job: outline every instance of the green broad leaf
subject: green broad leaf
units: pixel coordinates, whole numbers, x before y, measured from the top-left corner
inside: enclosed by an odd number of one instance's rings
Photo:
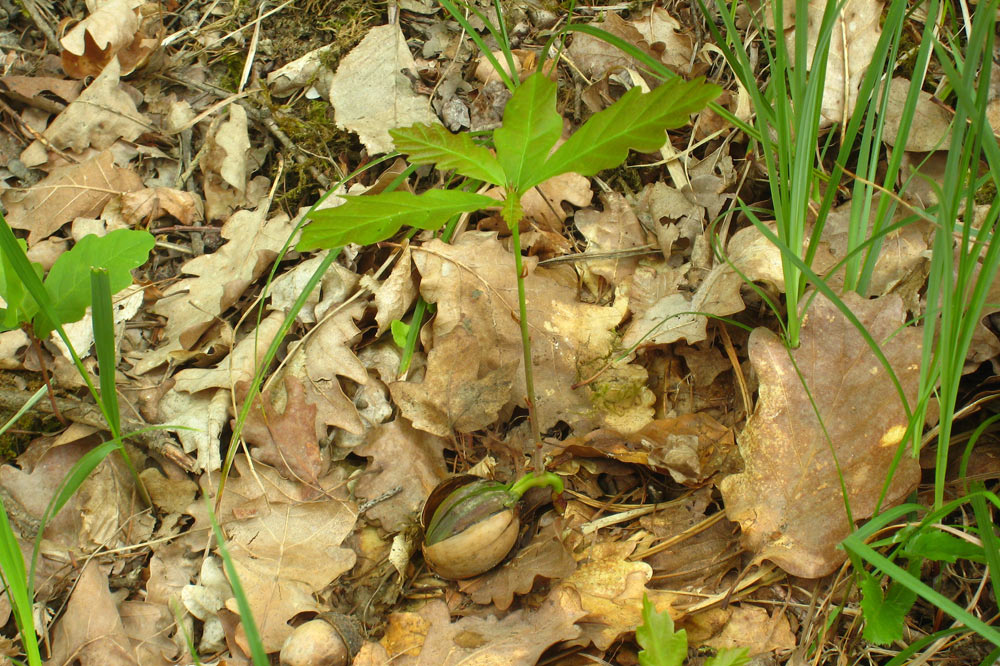
[[[700,110],[721,93],[722,89],[699,78],[688,82],[676,78],[647,93],[643,93],[637,88],[633,88],[611,106],[595,114],[548,158],[545,163],[523,187],[530,187],[562,173],[575,172],[585,176],[591,176],[602,170],[618,166],[626,159],[628,151],[654,152],[667,142],[666,130],[682,126],[689,121],[689,115]]]
[[[524,81],[515,91],[505,107],[502,126],[493,132],[498,159],[506,175],[508,189],[515,189],[522,193],[532,185],[541,182],[544,178],[536,179],[537,174],[543,168],[550,151],[562,133],[563,121],[556,109],[556,84],[538,71]]]
[[[498,206],[499,202],[483,195],[455,190],[430,190],[420,195],[397,191],[368,196],[345,196],[346,202],[340,206],[313,212],[309,216],[313,221],[303,231],[296,249],[302,251],[340,247],[350,243],[365,245],[382,241],[391,237],[404,225],[425,229],[439,229],[452,215]]]
[[[6,302],[6,308],[0,308],[0,330],[10,330],[18,327],[23,323],[29,322],[38,311],[38,307],[12,265],[6,260],[4,256],[0,254],[0,297]],[[40,264],[32,262],[31,266],[40,280],[43,274],[43,270]],[[26,242],[22,239],[16,239],[22,251],[26,253]]]
[[[411,325],[397,319],[392,321],[390,325],[390,329],[393,340],[396,345],[402,349],[405,347],[410,328]]]
[[[720,649],[717,655],[706,660],[705,666],[742,666],[750,662],[749,648],[745,647],[736,649],[728,648]]]
[[[149,232],[126,229],[120,229],[103,236],[89,235],[85,236],[56,260],[44,282],[45,289],[53,305],[53,315],[63,324],[78,321],[84,316],[87,306],[91,304],[90,274],[93,267],[107,269],[110,289],[112,294],[132,284],[131,270],[145,263],[155,241]],[[52,331],[50,323],[36,316],[35,331],[39,338],[44,338]]]
[[[923,529],[905,544],[904,551],[908,557],[920,557],[933,560],[954,563],[959,559],[965,559],[980,563],[986,563],[985,552],[983,546],[972,543],[937,529]]]
[[[686,630],[675,632],[673,621],[668,612],[657,613],[652,603],[648,600],[648,596],[644,595],[642,612],[643,624],[636,629],[636,639],[642,649],[638,655],[640,666],[681,666],[687,655],[687,639]]]
[[[462,175],[496,185],[504,185],[504,171],[497,159],[488,149],[473,142],[472,138],[466,133],[454,134],[440,124],[427,125],[423,123],[404,128],[390,130],[396,149],[408,155],[410,162],[423,165],[435,165],[442,170],[453,170]]]
[[[884,594],[879,580],[867,572],[863,574],[860,586],[862,593],[861,608],[865,621],[863,636],[866,640],[879,645],[889,645],[902,638],[902,633],[904,620],[916,600],[916,593],[896,582],[892,582]]]

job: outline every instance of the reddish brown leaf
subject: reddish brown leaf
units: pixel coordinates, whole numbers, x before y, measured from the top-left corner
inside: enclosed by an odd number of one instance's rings
[[[251,410],[244,426],[243,436],[254,448],[254,457],[273,466],[281,472],[312,486],[323,471],[324,462],[320,454],[314,426],[316,406],[305,401],[303,385],[296,378],[286,375],[284,383],[286,394],[285,409],[279,414],[272,401],[274,397],[272,389],[262,404],[259,398]],[[246,384],[241,382],[236,388],[246,390]]]

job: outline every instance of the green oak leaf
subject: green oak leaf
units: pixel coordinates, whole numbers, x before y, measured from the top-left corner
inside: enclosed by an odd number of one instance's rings
[[[80,320],[91,303],[91,289],[90,278],[91,268],[104,268],[108,270],[111,292],[116,293],[132,283],[131,270],[145,263],[155,241],[152,235],[147,232],[120,228],[103,236],[87,235],[56,260],[43,284],[53,307],[53,314],[60,323],[64,324]],[[53,329],[46,317],[35,317],[35,334],[44,339]]]
[[[496,185],[504,185],[504,171],[497,159],[488,149],[473,142],[472,138],[466,133],[454,134],[440,124],[427,125],[421,123],[404,128],[390,130],[396,149],[408,155],[410,162],[423,165],[435,165],[442,170],[453,170],[462,175]]]
[[[687,640],[686,629],[675,632],[673,620],[667,611],[658,613],[648,597],[644,595],[642,612],[643,624],[636,628],[636,639],[642,649],[638,655],[640,666],[682,666],[687,654]]]
[[[863,572],[860,586],[862,593],[861,608],[865,622],[862,636],[870,642],[880,645],[889,645],[902,638],[904,620],[915,602],[917,594],[897,582],[891,582],[884,595],[879,579],[867,572]]]
[[[530,179],[521,185],[526,189],[563,173],[575,172],[585,176],[591,176],[602,170],[615,167],[624,162],[630,149],[645,152],[657,151],[667,140],[665,131],[687,124],[690,114],[700,110],[721,93],[721,88],[713,84],[707,84],[701,78],[690,81],[675,79],[665,83],[648,93],[643,93],[635,86],[611,106],[595,114],[548,158],[543,165],[533,171]]]
[[[435,229],[443,225],[452,215],[500,205],[497,201],[483,195],[456,190],[431,190],[419,195],[397,191],[368,196],[345,196],[346,202],[337,207],[316,211],[307,216],[313,221],[304,230],[296,248],[301,251],[339,247],[351,243],[366,245],[386,240],[395,234],[404,224],[422,229]]]
[[[562,132],[563,121],[556,109],[556,83],[537,71],[522,83],[515,91],[505,108],[502,127],[494,131],[494,142],[497,152],[497,157],[506,175],[508,188],[523,192],[534,179]]]

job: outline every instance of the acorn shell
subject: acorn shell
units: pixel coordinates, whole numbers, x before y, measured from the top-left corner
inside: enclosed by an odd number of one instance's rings
[[[422,545],[425,560],[434,572],[442,578],[455,580],[469,578],[488,571],[503,561],[517,541],[520,525],[517,503],[507,507],[499,496],[491,511],[467,525],[461,520],[457,521],[462,529],[449,536],[429,545],[426,540]],[[446,480],[433,491],[425,504],[422,514],[422,525],[426,536],[435,511],[444,504],[449,511],[461,510],[461,500],[455,504],[455,497],[462,498],[462,493],[452,494],[468,484],[491,484],[495,483],[475,476],[464,475]],[[497,483],[495,492],[504,493],[503,485]],[[449,502],[455,506],[448,507]],[[476,508],[482,510],[481,504]]]

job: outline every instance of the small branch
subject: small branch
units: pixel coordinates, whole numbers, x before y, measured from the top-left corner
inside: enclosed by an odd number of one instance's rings
[[[197,469],[197,463],[175,444],[169,434],[162,430],[149,430],[137,434],[140,429],[149,428],[147,424],[123,416],[122,421],[123,437],[130,442],[139,444],[147,450],[154,452],[172,461],[189,473]],[[53,397],[53,403],[41,401],[35,405],[34,410],[52,415],[58,410],[67,420],[106,430],[108,426],[98,406],[72,398],[57,398]],[[0,389],[0,408],[16,412],[30,397],[30,393],[11,389]]]

